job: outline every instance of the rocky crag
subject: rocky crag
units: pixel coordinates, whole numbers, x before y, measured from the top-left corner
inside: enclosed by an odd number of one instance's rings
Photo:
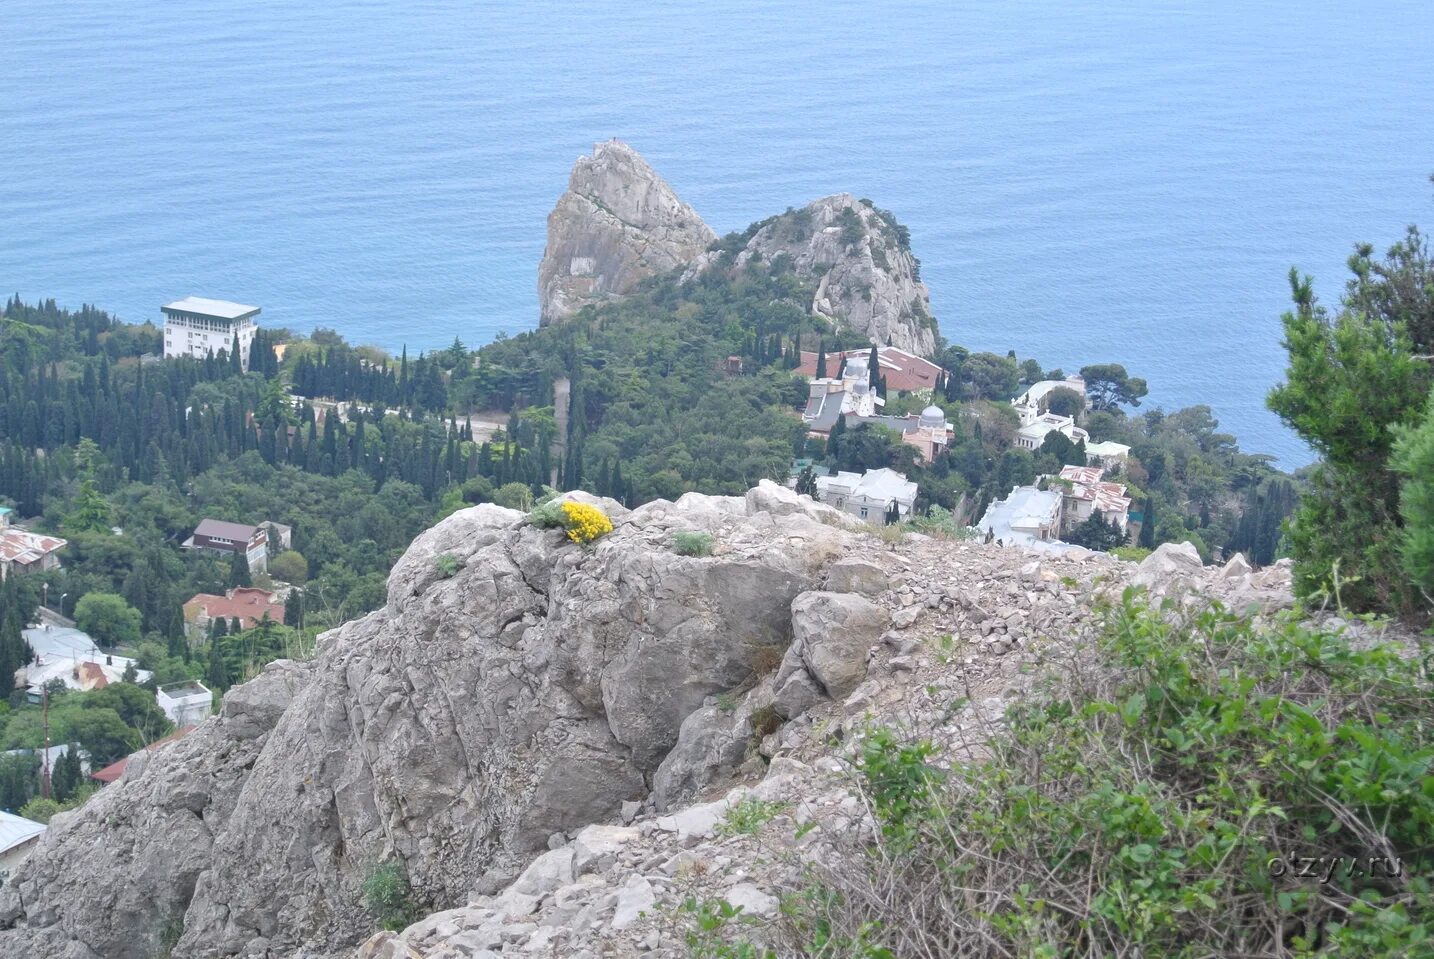
[[[873,342],[928,356],[934,350],[938,329],[907,233],[889,213],[848,194],[830,196],[754,225],[742,235],[740,249],[714,248],[715,233],[630,146],[616,140],[596,145],[592,156],[578,159],[567,189],[548,218],[547,246],[538,272],[542,325],[566,319],[584,306],[605,302],[633,290],[640,281],[682,266],[687,280],[708,269],[740,267],[761,257],[769,261],[785,253],[797,274],[815,289],[810,311],[867,336]]]
[[[223,711],[187,737],[146,757],[77,812],[57,816],[32,857],[0,891],[0,954],[76,959],[148,959],[173,942],[172,956],[475,957],[494,951],[586,956],[681,952],[660,916],[692,882],[764,914],[782,880],[782,857],[749,857],[749,837],[718,835],[727,808],[744,797],[802,798],[785,812],[817,823],[802,844],[861,825],[830,752],[831,731],[851,729],[869,713],[901,721],[958,750],[1029,683],[1027,666],[1052,646],[1078,643],[1089,623],[1089,597],[1136,579],[1158,592],[1185,583],[1238,603],[1288,604],[1288,570],[1205,569],[1186,552],[1167,546],[1139,567],[1098,554],[1041,560],[996,546],[908,538],[888,545],[846,515],[766,482],[743,498],[690,495],[629,510],[602,500],[616,530],[588,548],[491,504],[458,512],[418,538],[390,574],[386,608],[324,635],[314,661],[277,663],[226,696]],[[377,863],[401,862],[419,901],[437,912],[399,934],[373,934],[360,887]],[[672,546],[678,531],[707,531],[718,545],[712,557],[681,557]],[[973,705],[954,718],[945,712],[957,689]],[[462,567],[445,579],[436,558],[446,553]]]
[[[583,306],[629,292],[643,280],[690,262],[715,239],[715,234],[630,145],[614,140],[595,145],[592,155],[579,158],[571,174],[568,188],[548,217],[547,245],[539,269],[540,323],[544,325],[567,318]]]
[[[876,344],[893,346],[925,357],[934,352],[938,328],[931,312],[928,289],[919,279],[919,263],[910,250],[908,235],[891,214],[849,194],[837,194],[756,224],[745,236],[746,243],[731,260],[737,268],[759,258],[769,262],[782,254],[790,258],[796,273],[815,286],[811,312],[859,332]],[[691,279],[703,270],[721,266],[723,253],[709,250],[690,265],[684,275]]]

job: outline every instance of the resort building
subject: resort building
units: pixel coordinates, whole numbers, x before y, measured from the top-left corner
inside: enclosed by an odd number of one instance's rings
[[[904,519],[910,514],[918,491],[918,484],[907,480],[906,475],[886,468],[858,473],[842,471],[830,476],[818,476],[816,480],[819,501],[874,524],[883,524],[894,504],[900,517]]]
[[[164,357],[202,357],[233,349],[237,336],[242,367],[247,372],[251,345],[257,330],[257,324],[254,319],[261,311],[259,307],[199,297],[189,296],[161,307],[165,316],[164,335]]]

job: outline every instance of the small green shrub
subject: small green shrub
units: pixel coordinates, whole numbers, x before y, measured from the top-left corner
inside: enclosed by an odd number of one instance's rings
[[[689,895],[680,905],[679,914],[686,919],[685,943],[691,959],[776,959],[776,953],[733,937],[742,933],[742,927],[749,927],[757,922],[756,918],[743,914],[741,907],[735,907],[725,900],[719,899],[700,900]]]
[[[716,827],[716,831],[720,836],[754,835],[776,816],[787,808],[787,803],[768,801],[748,797],[730,807],[723,822]]]
[[[420,909],[414,898],[407,872],[402,863],[395,861],[388,861],[376,864],[369,870],[362,884],[362,889],[367,909],[382,928],[392,931],[399,931],[416,921],[420,914]]]
[[[772,706],[763,706],[754,710],[750,719],[754,738],[759,741],[769,735],[777,731],[782,726],[782,718]]]
[[[705,557],[712,555],[714,542],[712,536],[706,532],[686,531],[677,531],[672,534],[673,548],[679,555],[695,557]]]
[[[457,574],[462,567],[462,563],[457,557],[450,553],[444,553],[435,558],[435,568],[441,578],[445,579],[450,578]]]
[[[1139,546],[1129,545],[1124,546],[1119,546],[1108,551],[1114,556],[1122,560],[1136,562],[1140,562],[1146,558],[1152,553],[1151,549]]]
[[[539,528],[548,529],[565,527],[566,517],[562,509],[562,503],[550,499],[537,505],[528,515],[528,521]]]

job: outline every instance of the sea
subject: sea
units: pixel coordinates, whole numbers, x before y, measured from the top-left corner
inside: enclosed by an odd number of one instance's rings
[[[336,329],[351,341],[416,352],[528,331],[537,324],[536,274],[548,215],[577,156],[611,136],[631,142],[720,234],[835,191],[870,198],[908,224],[943,334],[952,342],[1069,370],[1115,360],[1151,384],[1147,406],[1206,404],[1243,445],[1293,469],[1312,454],[1263,405],[1284,371],[1280,323],[1292,265],[1312,275],[1323,299],[1337,301],[1356,240],[1387,247],[1410,222],[1434,220],[1434,9],[1428,0],[1009,0],[622,2],[423,0],[3,0],[0,7],[0,290],[73,306],[93,302],[130,321],[159,320],[159,305],[190,293],[260,305],[265,325]]]

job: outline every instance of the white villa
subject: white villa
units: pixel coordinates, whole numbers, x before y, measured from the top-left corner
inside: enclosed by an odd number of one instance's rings
[[[1012,545],[1052,551],[1067,547],[1058,540],[1061,529],[1062,493],[1056,490],[1041,490],[1035,486],[1020,486],[1014,488],[1006,498],[992,503],[976,525],[977,530],[992,540],[1008,546]]]
[[[1024,393],[1010,401],[1020,417],[1020,426],[1016,439],[1017,447],[1030,450],[1038,450],[1050,432],[1059,431],[1074,443],[1089,441],[1087,432],[1076,425],[1074,417],[1049,413],[1049,394],[1056,389],[1068,389],[1085,398],[1085,381],[1077,374],[1062,380],[1047,380],[1032,384]]]
[[[883,524],[893,502],[897,507],[899,515],[904,518],[910,514],[918,491],[918,484],[907,480],[905,475],[887,468],[883,468],[862,473],[839,472],[832,476],[816,477],[818,496],[821,502],[875,524]]]

